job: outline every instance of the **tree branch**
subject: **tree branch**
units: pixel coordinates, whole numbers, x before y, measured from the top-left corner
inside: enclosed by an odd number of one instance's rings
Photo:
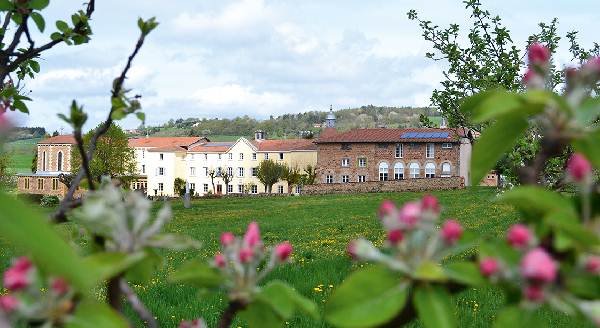
[[[125,280],[121,279],[120,284],[121,292],[124,294],[132,308],[137,314],[143,322],[144,321],[147,325],[147,327],[153,328],[157,328],[159,327],[157,322],[153,315],[146,307],[141,301],[133,290],[129,286]]]
[[[231,325],[236,314],[240,311],[246,308],[247,304],[244,302],[238,300],[234,300],[229,302],[227,307],[221,316],[217,328],[229,328]]]

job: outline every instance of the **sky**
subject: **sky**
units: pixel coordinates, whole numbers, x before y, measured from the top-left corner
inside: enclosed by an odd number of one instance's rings
[[[88,128],[95,126],[107,115],[110,104],[109,93],[112,81],[121,70],[138,34],[136,19],[155,17],[161,24],[147,39],[130,72],[126,85],[135,94],[140,94],[143,110],[147,115],[147,125],[154,125],[178,118],[228,118],[245,115],[261,119],[288,113],[344,108],[373,104],[385,106],[428,106],[432,90],[440,86],[444,63],[431,61],[424,56],[430,45],[423,40],[417,22],[408,20],[406,12],[415,8],[421,17],[441,26],[459,22],[465,30],[471,25],[461,0],[304,0],[300,1],[284,0],[98,0],[91,24],[94,34],[89,44],[74,47],[62,44],[45,53],[40,61],[43,68],[37,77],[26,84],[33,102],[29,104],[31,115],[11,113],[11,119],[21,126],[42,126],[50,130],[68,131],[68,126],[57,118],[56,113],[66,113],[72,100],[76,99],[89,114]],[[485,8],[501,16],[517,45],[523,48],[528,35],[538,31],[538,22],[559,18],[559,33],[563,36],[570,30],[579,30],[580,44],[590,48],[600,27],[600,3],[596,0],[481,0]],[[42,40],[55,30],[53,20],[68,18],[72,12],[81,9],[83,0],[54,0],[46,10],[47,31],[35,38]],[[569,65],[570,58],[565,40],[557,56],[559,65]],[[126,128],[137,127],[140,122],[132,116],[119,123]]]

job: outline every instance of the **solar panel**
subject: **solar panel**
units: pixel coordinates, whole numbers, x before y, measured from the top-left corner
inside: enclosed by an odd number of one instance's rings
[[[207,143],[209,144],[205,144],[204,146],[209,147],[217,147],[230,146],[233,144],[231,143]]]
[[[441,139],[444,138],[448,138],[449,134],[448,132],[404,132],[400,137],[400,138],[405,139],[426,139],[437,138]]]

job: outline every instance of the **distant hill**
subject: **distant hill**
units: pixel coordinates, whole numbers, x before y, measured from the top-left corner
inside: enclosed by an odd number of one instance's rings
[[[131,134],[162,136],[215,136],[211,139],[227,139],[227,136],[252,136],[255,130],[264,130],[270,138],[293,138],[310,131],[314,136],[321,130],[320,126],[324,121],[329,111],[310,111],[297,114],[286,114],[264,120],[259,120],[245,116],[228,119],[202,119],[192,118],[172,120],[160,126],[153,126],[135,131]],[[390,127],[419,127],[419,114],[427,115],[434,122],[439,124],[440,118],[435,109],[431,108],[397,107],[386,107],[369,105],[358,108],[351,108],[334,111],[336,118],[336,127],[341,130],[347,130],[355,128]]]
[[[8,137],[9,141],[20,140],[30,139],[35,138],[41,138],[45,136],[46,132],[45,128],[41,127],[15,127],[11,129]]]

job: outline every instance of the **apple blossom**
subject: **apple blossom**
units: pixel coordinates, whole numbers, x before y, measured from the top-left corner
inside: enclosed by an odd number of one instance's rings
[[[399,217],[399,221],[405,225],[406,227],[411,228],[415,226],[419,220],[421,215],[421,207],[420,203],[416,202],[407,202],[400,210]]]
[[[533,238],[531,232],[528,227],[522,224],[515,224],[508,229],[506,240],[512,247],[521,249],[531,244]]]
[[[493,275],[498,272],[499,268],[499,264],[497,259],[488,257],[482,259],[479,266],[481,274],[486,277],[489,277]]]
[[[591,175],[592,171],[592,166],[585,156],[579,153],[576,153],[572,155],[567,164],[567,171],[573,180],[577,182],[583,182],[588,179]]]
[[[442,227],[441,231],[441,235],[444,240],[447,244],[452,244],[456,242],[461,237],[463,230],[462,226],[456,220],[450,219],[445,222]]]
[[[554,281],[557,274],[557,265],[548,253],[541,248],[536,248],[530,251],[521,259],[521,273],[523,277],[531,281],[547,283]]]

